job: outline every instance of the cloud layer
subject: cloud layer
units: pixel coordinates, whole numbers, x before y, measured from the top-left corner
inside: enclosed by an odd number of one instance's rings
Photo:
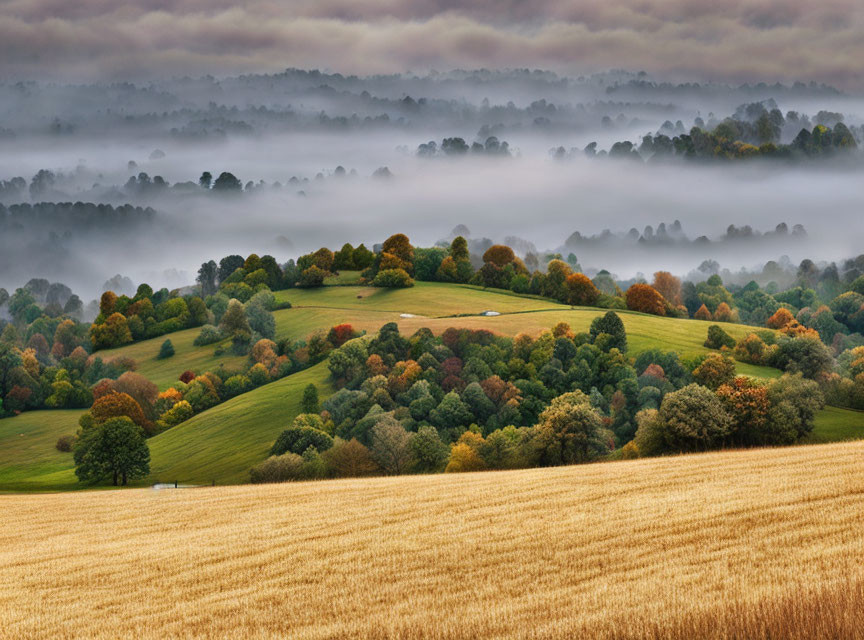
[[[314,67],[361,74],[433,69],[522,67],[547,68],[571,74],[615,68],[640,69],[671,77],[735,81],[816,80],[851,89],[864,89],[860,63],[864,56],[864,4],[859,0],[723,0],[473,0],[294,0],[285,3],[272,0],[140,0],[119,4],[114,0],[7,0],[0,2],[0,75],[6,78],[43,77],[85,79],[282,70],[287,67]]]

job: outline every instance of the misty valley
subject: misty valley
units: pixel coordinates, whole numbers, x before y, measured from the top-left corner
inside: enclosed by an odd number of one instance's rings
[[[512,245],[519,254],[569,253],[576,233],[580,266],[592,275],[603,269],[624,280],[667,268],[684,275],[711,259],[730,273],[755,269],[771,260],[835,262],[856,256],[856,233],[861,234],[860,187],[850,174],[860,169],[861,101],[823,84],[727,85],[656,82],[645,74],[618,72],[572,77],[537,71],[467,71],[421,75],[349,76],[291,69],[280,74],[77,85],[24,82],[3,85],[0,124],[0,285],[11,291],[35,277],[61,280],[92,301],[101,293],[101,284],[116,274],[171,289],[192,283],[198,264],[216,253],[272,253],[281,263],[323,245],[373,244],[390,231],[402,228],[423,246],[446,240],[452,228],[464,224],[476,246],[498,242]],[[715,242],[708,247],[682,242],[677,231],[658,244],[652,229],[678,221],[692,239],[750,239],[746,242]],[[780,224],[791,231],[787,237],[764,236]],[[635,233],[642,238],[635,253],[625,240]]]

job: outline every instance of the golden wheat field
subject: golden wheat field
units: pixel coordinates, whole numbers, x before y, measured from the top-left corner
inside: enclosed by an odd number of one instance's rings
[[[550,469],[181,490],[98,491],[69,494],[0,496],[0,638],[284,638],[488,638],[499,637],[700,638],[850,638],[864,635],[864,442],[718,453]]]

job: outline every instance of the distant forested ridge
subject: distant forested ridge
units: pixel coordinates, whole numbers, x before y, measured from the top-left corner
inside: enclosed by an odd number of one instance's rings
[[[129,204],[116,206],[81,202],[40,202],[35,204],[25,203],[6,206],[0,203],[0,230],[7,231],[37,230],[57,233],[102,230],[130,230],[139,225],[152,223],[156,214],[152,208],[136,206]]]

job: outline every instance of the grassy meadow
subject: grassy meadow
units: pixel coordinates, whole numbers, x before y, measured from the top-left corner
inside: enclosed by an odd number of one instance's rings
[[[713,453],[546,469],[159,491],[149,489],[0,497],[4,517],[0,522],[0,638],[88,637],[422,638],[571,637],[618,638],[860,638],[860,612],[864,606],[864,500],[864,442],[838,444]]]
[[[74,488],[79,484],[71,470],[73,466],[72,454],[58,451],[54,446],[60,436],[74,434],[78,428],[78,420],[82,412],[78,410],[27,411],[20,415],[0,420],[0,491],[52,490]]]

